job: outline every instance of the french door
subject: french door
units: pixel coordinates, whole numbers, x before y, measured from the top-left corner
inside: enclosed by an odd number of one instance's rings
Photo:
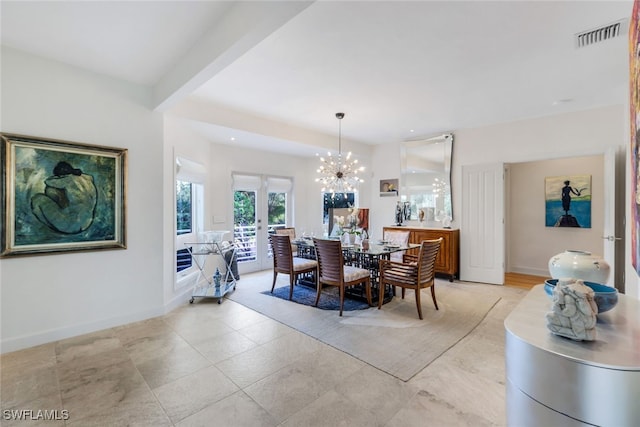
[[[288,226],[292,226],[292,198],[293,182],[292,178],[274,176],[233,173],[234,240],[237,246],[238,266],[240,274],[268,269],[273,266],[268,240],[268,234],[276,228]]]

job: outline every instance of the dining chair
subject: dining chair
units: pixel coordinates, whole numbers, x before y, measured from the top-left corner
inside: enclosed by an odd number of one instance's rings
[[[271,234],[269,237],[272,249],[274,264],[273,273],[274,271],[271,293],[273,293],[278,273],[289,275],[290,285],[289,300],[292,300],[294,286],[299,276],[305,273],[317,273],[318,262],[316,260],[301,258],[293,256],[290,236],[285,234]]]
[[[369,270],[352,266],[344,265],[344,258],[340,241],[313,238],[318,266],[317,292],[315,306],[317,306],[320,298],[322,285],[336,286],[339,288],[340,302],[340,311],[339,315],[342,316],[344,303],[345,291],[346,287],[364,284],[368,303],[371,307],[371,282]]]
[[[410,231],[384,231],[383,240],[395,245],[402,247],[407,247],[408,245],[410,235]],[[406,251],[398,251],[390,254],[390,258],[392,261],[401,262],[403,261],[403,257]]]
[[[286,227],[282,228],[279,228],[275,229],[275,233],[281,235],[287,235],[289,236],[291,241],[293,242],[296,238],[296,232],[295,227]],[[291,243],[293,253],[297,253],[298,247],[295,243]]]
[[[401,287],[403,300],[405,295],[405,289],[413,289],[415,293],[416,302],[419,318],[423,319],[421,304],[421,289],[427,288],[431,287],[431,294],[436,310],[438,309],[435,293],[435,264],[436,258],[441,246],[443,239],[441,238],[434,240],[426,240],[422,241],[417,261],[416,263],[401,263],[390,260],[380,260],[380,280],[379,284],[380,288],[378,305],[378,309],[382,308],[384,286],[388,285]]]

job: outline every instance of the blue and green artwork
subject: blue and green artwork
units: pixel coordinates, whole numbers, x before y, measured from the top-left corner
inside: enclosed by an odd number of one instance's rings
[[[546,227],[568,227],[591,228],[591,175],[574,175],[570,176],[558,176],[545,178]]]
[[[15,145],[15,245],[20,246],[36,244],[76,243],[114,240],[116,235],[116,202],[117,165],[115,157],[44,148],[26,145]]]

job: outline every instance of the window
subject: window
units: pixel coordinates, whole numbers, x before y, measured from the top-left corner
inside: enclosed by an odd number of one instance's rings
[[[329,224],[329,208],[347,208],[355,206],[356,198],[356,193],[323,193],[323,224]]]
[[[193,198],[192,183],[184,181],[176,180],[176,216],[177,224],[176,229],[177,235],[187,234],[193,232],[192,218],[193,220]]]
[[[197,270],[187,249],[190,243],[198,242],[198,233],[203,232],[204,212],[204,182],[206,181],[207,173],[205,166],[187,159],[176,157],[175,212],[176,235],[175,239],[176,263],[176,273],[175,288],[179,289],[193,283],[190,279]]]

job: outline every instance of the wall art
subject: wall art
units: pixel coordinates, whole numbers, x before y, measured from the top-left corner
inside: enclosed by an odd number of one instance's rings
[[[545,177],[545,225],[548,227],[568,227],[591,228],[591,175],[575,175],[571,176]]]
[[[640,150],[639,146],[640,140],[640,0],[635,0],[629,23],[629,61],[630,91],[629,95],[630,111],[630,131],[631,183],[631,209],[632,213],[631,224],[631,248],[632,264],[637,272],[640,274],[640,238],[637,233],[640,233],[640,174],[638,166],[640,158]]]
[[[2,185],[2,257],[78,251],[126,248],[126,183],[127,149],[117,148],[11,134],[1,133]]]

